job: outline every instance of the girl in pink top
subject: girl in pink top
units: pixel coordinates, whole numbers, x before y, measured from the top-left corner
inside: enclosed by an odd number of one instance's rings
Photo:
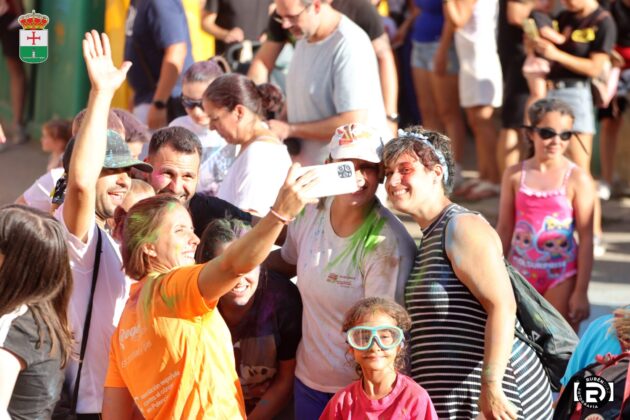
[[[574,115],[568,104],[556,99],[543,99],[534,103],[528,110],[531,126],[526,127],[528,137],[533,144],[534,156],[508,169],[503,178],[499,219],[497,230],[502,240],[504,252],[513,266],[551,303],[559,310],[577,331],[580,322],[589,317],[589,304],[587,296],[593,261],[593,213],[594,189],[590,175],[564,156],[570,140],[577,135],[572,131]],[[579,247],[574,234],[579,238]]]
[[[361,379],[352,383],[342,390],[336,393],[328,403],[320,419],[379,419],[383,418],[398,419],[439,419],[427,392],[409,377],[398,372],[405,364],[404,337],[411,325],[411,319],[403,307],[392,301],[377,297],[370,297],[358,301],[346,314],[342,330],[347,334],[347,342],[349,346],[349,352],[357,363],[356,369]]]

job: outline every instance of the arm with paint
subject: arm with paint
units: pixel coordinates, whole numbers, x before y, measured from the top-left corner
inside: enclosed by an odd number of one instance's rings
[[[502,387],[502,382],[512,349],[516,311],[516,305],[508,274],[503,263],[501,242],[493,228],[483,219],[476,215],[461,215],[453,218],[447,226],[445,249],[457,278],[466,286],[479,302],[487,313],[487,318],[485,331],[483,367],[481,378],[482,384],[479,405],[480,411],[488,418],[501,418],[516,419],[516,409],[506,397]]]
[[[291,220],[301,211],[305,204],[316,200],[305,198],[305,194],[317,181],[315,171],[310,171],[298,177],[299,164],[294,164],[289,171],[285,182],[279,192],[275,203],[272,207],[274,211],[269,213],[257,223],[252,230],[229,246],[223,254],[205,264],[199,275],[198,284],[202,295],[208,302],[214,302],[234,287],[242,275],[249,272],[263,262],[268,255],[272,246],[286,224]]]

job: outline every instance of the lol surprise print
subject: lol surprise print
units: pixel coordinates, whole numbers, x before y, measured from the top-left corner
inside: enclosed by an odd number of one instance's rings
[[[542,256],[541,261],[544,261],[548,277],[554,279],[562,279],[576,273],[575,255],[574,253],[575,245],[573,237],[573,218],[568,218],[561,221],[552,216],[547,216],[543,222],[543,227],[537,236],[536,243],[538,251]]]

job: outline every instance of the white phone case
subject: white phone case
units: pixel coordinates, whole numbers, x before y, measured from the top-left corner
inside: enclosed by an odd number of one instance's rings
[[[312,166],[307,166],[302,168],[302,174],[311,170],[316,170],[318,177],[318,182],[307,193],[307,198],[316,198],[332,196],[356,192],[358,189],[353,162],[337,162],[328,164]]]

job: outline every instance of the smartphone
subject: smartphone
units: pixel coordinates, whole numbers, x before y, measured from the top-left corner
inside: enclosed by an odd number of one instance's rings
[[[342,162],[333,163],[320,165],[301,167],[301,174],[305,173],[311,170],[315,170],[318,177],[318,182],[306,194],[308,198],[317,198],[352,193],[358,190],[354,166],[352,162]]]
[[[535,40],[539,38],[539,34],[537,26],[534,19],[530,18],[523,20],[522,28],[524,33],[530,38],[534,40]]]

